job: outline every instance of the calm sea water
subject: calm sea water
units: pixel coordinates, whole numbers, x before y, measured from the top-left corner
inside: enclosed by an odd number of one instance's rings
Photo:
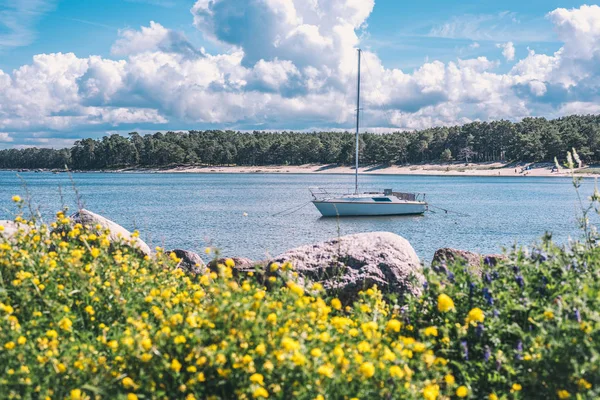
[[[557,241],[566,242],[569,237],[578,237],[576,194],[568,178],[435,177],[431,176],[362,176],[363,185],[406,191],[426,192],[430,204],[465,214],[428,213],[418,217],[362,217],[337,219],[322,219],[314,206],[309,204],[292,214],[273,215],[279,212],[308,202],[311,198],[308,186],[353,187],[353,177],[342,175],[203,174],[159,174],[141,173],[121,174],[99,173],[75,173],[72,181],[67,174],[22,173],[20,178],[13,172],[0,171],[0,219],[12,219],[16,208],[10,200],[13,194],[26,195],[25,184],[34,204],[45,218],[51,219],[63,202],[75,210],[77,202],[74,185],[84,206],[130,229],[138,228],[148,244],[201,251],[207,245],[217,246],[226,255],[263,259],[267,254],[276,255],[290,248],[347,234],[374,231],[391,231],[408,239],[422,259],[428,262],[437,248],[452,247],[481,252],[497,252],[516,243],[524,245],[539,240],[546,230],[552,232]],[[586,180],[581,193],[591,194],[594,181]]]

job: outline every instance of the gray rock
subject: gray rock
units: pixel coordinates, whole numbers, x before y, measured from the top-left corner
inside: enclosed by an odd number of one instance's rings
[[[31,229],[28,225],[8,220],[0,220],[0,225],[4,227],[4,231],[0,232],[0,236],[4,236],[5,238],[9,238],[13,236],[17,233],[20,228],[25,232],[27,232]]]
[[[194,274],[202,274],[206,268],[205,264],[201,257],[197,254],[193,252],[185,250],[178,249],[174,249],[166,253],[167,255],[173,253],[181,260],[176,267],[183,270],[184,272]]]
[[[444,263],[447,264],[462,263],[468,267],[473,272],[480,272],[483,264],[486,264],[490,266],[494,266],[500,262],[506,260],[506,256],[497,254],[487,255],[483,255],[472,252],[450,248],[444,248],[436,250],[431,263],[433,267]]]
[[[241,257],[231,257],[235,264],[234,272],[248,272],[254,270],[255,262],[249,258]],[[217,272],[217,264],[225,264],[226,258],[220,258],[215,260],[214,259],[208,262],[208,266],[212,271]]]
[[[271,261],[280,263],[291,262],[300,276],[309,281],[321,283],[330,294],[338,296],[342,301],[347,302],[356,299],[358,292],[370,288],[376,284],[381,291],[389,293],[420,295],[424,280],[419,259],[413,248],[407,240],[395,234],[387,232],[373,232],[349,235],[327,241],[290,250],[276,257]]]
[[[94,230],[96,225],[100,225],[104,229],[110,230],[109,241],[114,242],[120,240],[127,243],[133,242],[132,247],[138,250],[145,255],[151,255],[152,252],[149,246],[141,239],[132,237],[130,232],[123,227],[112,221],[102,216],[85,209],[81,209],[70,217],[74,224],[80,223],[82,225]]]

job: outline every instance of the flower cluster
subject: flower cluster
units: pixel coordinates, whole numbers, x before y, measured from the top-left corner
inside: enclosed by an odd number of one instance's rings
[[[268,271],[236,273],[232,259],[196,275],[188,275],[175,267],[180,260],[158,248],[154,256],[143,256],[127,242],[114,242],[103,228],[74,225],[61,211],[48,227],[17,217],[19,231],[10,237],[0,229],[0,398],[89,399],[94,398],[281,399],[356,399],[389,398],[415,399],[486,398],[491,400],[526,398],[592,399],[600,397],[600,248],[574,244],[570,249],[558,248],[548,241],[532,251],[514,249],[505,262],[474,272],[458,264],[424,269],[426,283],[421,297],[404,299],[402,305],[383,297],[376,287],[364,291],[354,304],[344,305],[339,299],[328,296],[320,284],[299,281],[292,265],[270,265]]]
[[[499,265],[484,264],[483,270],[475,272],[471,268],[461,265],[441,265],[426,269],[427,282],[422,298],[410,299],[404,318],[410,320],[414,328],[432,337],[435,355],[449,359],[453,376],[465,383],[468,392],[456,391],[456,397],[465,393],[476,398],[498,399],[502,398],[585,399],[600,399],[600,309],[600,248],[594,245],[574,243],[569,248],[557,247],[548,238],[542,244],[532,250],[515,248]]]
[[[167,256],[159,247],[156,256],[142,256],[125,242],[110,242],[109,234],[99,226],[90,228],[73,224],[60,212],[55,221],[49,227],[20,219],[22,229],[14,236],[0,236],[0,397],[61,399],[108,398],[235,398],[246,399],[279,398],[319,399],[328,398],[437,398],[454,395],[466,396],[469,390],[450,374],[447,358],[438,356],[431,348],[437,332],[433,329],[425,336],[401,318],[400,309],[391,307],[376,288],[365,290],[355,304],[345,307],[338,299],[327,297],[320,284],[300,284],[291,265],[271,266],[279,275],[270,277],[269,290],[251,273],[241,276],[233,273],[233,261],[229,260],[199,275],[187,275],[174,267],[179,260],[173,255]]]

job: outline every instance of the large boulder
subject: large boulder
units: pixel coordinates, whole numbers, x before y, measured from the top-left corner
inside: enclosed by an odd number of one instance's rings
[[[131,232],[118,224],[102,216],[85,209],[81,209],[70,217],[71,221],[75,224],[79,223],[79,224],[90,229],[94,229],[98,224],[103,230],[107,229],[110,230],[109,240],[113,242],[121,240],[126,243],[131,244],[132,247],[138,250],[145,255],[151,255],[152,252],[149,246],[142,240],[138,237],[133,237]]]
[[[461,263],[468,267],[472,272],[480,272],[483,264],[490,266],[494,266],[501,261],[506,259],[506,257],[498,254],[484,255],[468,251],[449,248],[443,248],[437,250],[434,255],[431,264],[432,266],[436,266],[444,264],[450,264]]]
[[[283,263],[291,262],[296,272],[305,280],[321,283],[330,294],[338,296],[342,301],[348,302],[356,299],[358,292],[376,285],[383,291],[389,293],[419,295],[424,282],[419,259],[413,248],[407,240],[395,234],[387,232],[373,232],[349,235],[319,243],[300,247],[290,250],[274,258],[271,262]]]
[[[0,225],[4,229],[0,228],[0,236],[4,236],[5,238],[9,238],[13,236],[18,233],[19,229],[26,233],[31,229],[29,225],[8,220],[0,220]]]
[[[180,260],[177,267],[183,270],[184,272],[194,274],[202,274],[206,268],[205,264],[201,257],[196,253],[190,251],[178,249],[175,249],[168,252],[166,254],[174,253]]]

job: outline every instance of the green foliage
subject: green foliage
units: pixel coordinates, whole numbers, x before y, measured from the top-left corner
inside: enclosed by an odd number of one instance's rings
[[[429,268],[426,273],[428,282],[423,298],[410,301],[407,317],[418,331],[433,325],[438,328],[441,339],[435,347],[435,354],[449,359],[454,376],[467,383],[475,398],[485,398],[491,394],[528,399],[549,399],[569,393],[571,397],[598,399],[600,392],[600,248],[575,244],[572,248],[559,248],[546,239],[542,245],[531,250],[519,249],[510,254],[509,259],[499,265],[487,265],[482,271],[474,272],[459,265],[448,266],[444,265]],[[454,299],[455,309],[451,312],[440,315],[435,299],[442,293]],[[484,317],[481,322],[467,322],[466,318],[472,309],[479,309]],[[518,393],[513,389],[515,383],[522,388]]]
[[[128,167],[157,167],[180,164],[225,165],[297,165],[309,163],[330,164],[352,164],[354,159],[354,134],[347,132],[295,133],[291,132],[270,133],[264,132],[245,133],[229,131],[190,131],[185,133],[171,132],[142,136],[133,131],[128,138],[117,135],[106,136],[99,140],[85,139],[77,141],[71,149],[54,150],[48,149],[16,149],[0,150],[0,168],[62,168],[66,165],[75,170],[105,169]],[[584,162],[600,161],[600,116],[571,116],[550,121],[543,118],[527,118],[517,124],[507,121],[475,122],[461,126],[432,128],[413,132],[397,132],[390,134],[362,134],[360,142],[361,162],[369,164],[397,164],[448,161],[448,153],[457,159],[475,162],[498,161],[549,161],[573,148],[577,148]]]
[[[450,149],[445,149],[442,153],[440,159],[441,161],[448,162],[452,160],[452,153]]]

